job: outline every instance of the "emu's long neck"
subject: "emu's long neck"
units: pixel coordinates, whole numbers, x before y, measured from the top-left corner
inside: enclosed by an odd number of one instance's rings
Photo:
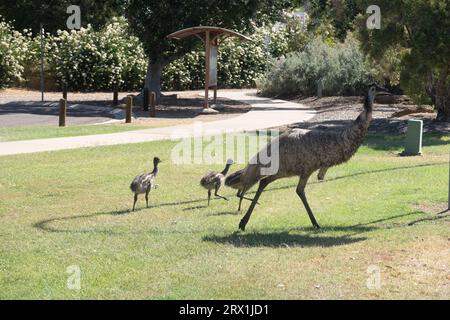
[[[353,131],[357,131],[354,133],[362,134],[364,137],[366,133],[372,119],[373,102],[370,98],[369,95],[367,95],[364,102],[364,109],[360,114],[356,120],[354,121],[353,130]]]
[[[349,159],[357,150],[362,143],[368,131],[369,126],[372,119],[373,102],[367,94],[364,103],[364,109],[353,123],[353,124],[346,129],[343,133],[342,137],[346,140],[346,152]]]
[[[155,165],[154,163],[154,167],[152,172],[151,172],[155,177],[158,173],[158,164],[156,163]]]
[[[226,176],[231,166],[231,164],[227,164],[224,169],[221,173],[225,176]]]

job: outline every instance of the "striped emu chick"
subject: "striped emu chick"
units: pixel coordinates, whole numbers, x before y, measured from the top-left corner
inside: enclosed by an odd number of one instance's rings
[[[131,191],[134,193],[134,201],[132,210],[135,211],[136,202],[137,202],[139,194],[145,194],[147,209],[148,207],[148,200],[149,194],[152,188],[155,188],[155,179],[158,173],[158,164],[162,162],[157,156],[153,160],[154,167],[152,172],[148,173],[141,174],[135,177],[130,186]]]
[[[225,179],[226,176],[231,166],[234,162],[230,159],[228,159],[225,167],[223,171],[221,172],[211,172],[207,174],[201,179],[200,184],[202,187],[208,190],[208,206],[210,205],[210,201],[211,195],[212,190],[216,190],[215,191],[214,195],[217,197],[228,201],[229,200],[225,197],[221,196],[218,194],[219,189],[224,185]]]
[[[242,172],[243,174],[244,169],[243,169],[229,175],[225,180],[225,185],[234,189],[238,190],[237,195],[235,195],[239,198],[239,202],[238,211],[241,211],[242,200],[245,199],[250,201],[254,200],[253,199],[245,197],[244,195],[246,191],[247,190],[251,188],[253,186],[246,186],[244,182],[244,181],[241,180]]]

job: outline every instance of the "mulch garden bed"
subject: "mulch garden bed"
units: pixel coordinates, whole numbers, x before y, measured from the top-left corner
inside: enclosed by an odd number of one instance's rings
[[[436,115],[430,108],[401,103],[395,104],[380,104],[374,103],[373,119],[369,131],[370,133],[385,134],[401,134],[406,132],[408,119],[424,120],[424,132],[429,133],[450,133],[450,123],[434,122]],[[351,97],[331,97],[317,98],[313,97],[304,99],[296,99],[295,102],[303,104],[313,109],[317,112],[313,119],[306,122],[293,124],[289,128],[294,128],[311,129],[315,128],[326,129],[335,129],[349,124],[358,117],[363,107],[363,97],[349,96]],[[419,113],[413,113],[416,109]]]

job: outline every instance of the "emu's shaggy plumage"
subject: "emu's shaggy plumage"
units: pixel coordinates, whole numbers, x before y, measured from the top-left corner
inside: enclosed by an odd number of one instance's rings
[[[300,178],[296,191],[302,201],[314,227],[320,228],[310,208],[304,191],[309,178],[315,171],[320,170],[318,177],[323,179],[328,168],[346,162],[354,155],[366,136],[372,117],[372,111],[377,85],[372,85],[369,89],[364,102],[364,110],[352,124],[342,130],[320,130],[316,129],[310,130],[293,129],[276,138],[255,156],[253,160],[243,169],[230,175],[226,180],[226,185],[241,190],[242,197],[252,186],[259,182],[259,186],[251,205],[239,226],[243,231],[262,192],[267,185],[276,180],[282,178],[296,176]],[[266,166],[260,163],[257,159],[266,158],[270,152],[278,152],[278,170],[272,174],[265,173]]]
[[[210,172],[203,177],[202,178],[200,182],[201,186],[208,190],[212,190],[216,188],[217,187],[221,188],[219,187],[223,186],[225,180],[225,176],[221,173],[214,172]]]
[[[135,177],[130,186],[131,191],[134,193],[134,198],[133,211],[135,210],[135,206],[138,199],[138,194],[145,194],[146,200],[146,205],[148,209],[148,197],[151,189],[155,187],[155,179],[158,173],[158,164],[162,161],[156,156],[153,161],[154,167],[153,171],[149,173],[144,173],[139,175]]]
[[[210,172],[201,178],[200,183],[200,185],[204,188],[208,190],[208,206],[210,205],[211,191],[215,189],[215,196],[219,198],[221,198],[225,200],[229,200],[225,197],[221,196],[218,194],[218,190],[224,185],[225,179],[230,167],[233,163],[234,162],[230,159],[229,159],[223,171],[221,172]]]

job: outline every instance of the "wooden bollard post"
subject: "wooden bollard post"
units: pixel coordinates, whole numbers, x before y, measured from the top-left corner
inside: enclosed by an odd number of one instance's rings
[[[63,100],[64,98],[67,102],[67,85],[65,82],[63,85]]]
[[[317,87],[317,96],[318,98],[322,98],[323,91],[324,87],[323,80],[321,77],[316,83]]]
[[[156,117],[156,94],[155,92],[151,92],[150,97],[150,117]]]
[[[61,99],[59,103],[59,127],[65,127],[66,125],[66,117],[67,103],[66,99]]]
[[[148,88],[144,88],[143,95],[143,111],[149,111],[149,90]]]
[[[132,116],[133,100],[132,96],[127,96],[126,101],[126,123],[131,123],[132,121]]]
[[[118,105],[118,89],[116,85],[113,90],[113,105],[116,106]]]

